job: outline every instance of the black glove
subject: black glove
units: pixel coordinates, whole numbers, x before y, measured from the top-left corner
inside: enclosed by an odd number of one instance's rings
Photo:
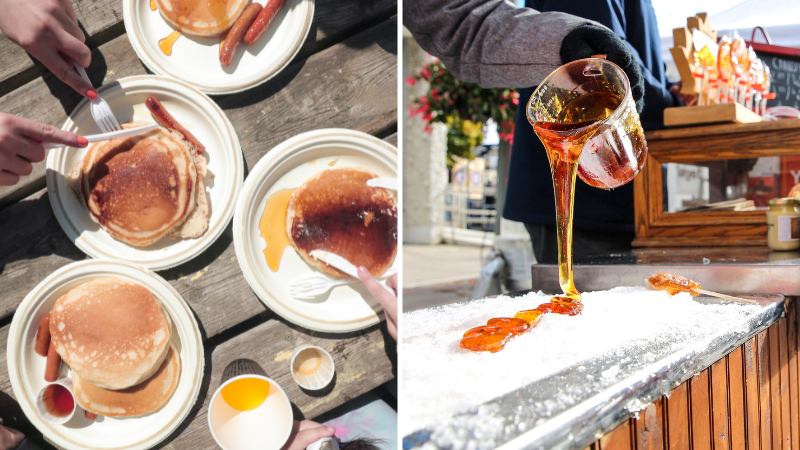
[[[622,39],[609,29],[604,27],[591,24],[585,24],[574,29],[563,39],[560,54],[563,64],[579,59],[587,58],[597,54],[607,54],[606,59],[621,67],[626,74],[629,80],[633,98],[636,103],[637,112],[641,113],[644,106],[644,81],[640,67],[631,51]]]

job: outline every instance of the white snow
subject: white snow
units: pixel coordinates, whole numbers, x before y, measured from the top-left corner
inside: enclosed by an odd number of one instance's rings
[[[401,383],[402,395],[400,430],[402,437],[423,428],[442,429],[453,415],[571,367],[581,370],[581,362],[602,354],[616,353],[621,362],[632,356],[625,351],[643,342],[662,342],[674,350],[709,339],[723,330],[748,332],[747,317],[759,310],[759,306],[735,304],[701,304],[684,293],[671,297],[667,293],[648,290],[642,287],[622,287],[607,291],[583,293],[583,314],[576,316],[545,314],[536,328],[511,340],[502,351],[495,353],[467,351],[459,347],[460,338],[467,329],[485,324],[492,317],[513,317],[515,312],[535,308],[553,297],[539,292],[516,298],[501,296],[403,314]],[[615,365],[601,374],[608,381],[614,381],[621,369]]]

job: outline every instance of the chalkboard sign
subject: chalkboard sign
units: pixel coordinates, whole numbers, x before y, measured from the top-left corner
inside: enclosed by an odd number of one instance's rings
[[[789,106],[800,109],[800,49],[775,46],[756,43],[747,43],[752,45],[760,59],[770,68],[772,76],[772,83],[770,91],[776,93],[776,98],[767,101],[767,106]]]

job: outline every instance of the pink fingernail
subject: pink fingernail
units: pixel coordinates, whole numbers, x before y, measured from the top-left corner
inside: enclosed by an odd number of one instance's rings
[[[361,266],[359,266],[357,270],[359,275],[364,276],[368,274],[369,274],[369,272],[365,267]]]
[[[98,93],[93,89],[89,89],[86,94],[86,95],[88,98],[93,100],[94,99],[98,96]]]
[[[330,432],[335,432],[335,429],[332,427],[327,427],[327,431]]]
[[[83,147],[88,145],[88,141],[85,137],[81,136],[78,136],[77,141],[80,146]]]

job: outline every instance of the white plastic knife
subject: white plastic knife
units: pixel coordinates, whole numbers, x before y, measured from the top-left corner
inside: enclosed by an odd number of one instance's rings
[[[89,143],[114,139],[118,138],[129,137],[145,134],[157,128],[158,124],[148,125],[124,130],[101,134],[86,136],[85,137]],[[43,142],[42,145],[45,149],[52,149],[54,148],[67,147],[63,144],[47,142]]]
[[[358,276],[357,269],[354,265],[342,257],[338,255],[322,250],[314,250],[309,253],[313,258],[321,261],[357,279],[359,278]]]
[[[368,186],[381,188],[393,190],[398,190],[398,178],[373,178],[366,181]]]

